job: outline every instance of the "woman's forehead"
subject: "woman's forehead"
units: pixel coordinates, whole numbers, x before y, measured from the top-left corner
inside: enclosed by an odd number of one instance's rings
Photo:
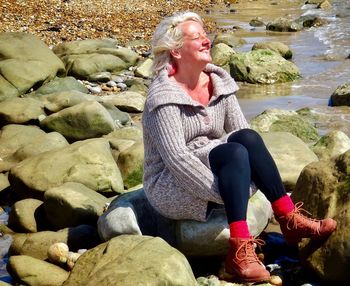
[[[180,24],[180,27],[184,35],[188,35],[199,34],[205,33],[205,32],[201,24],[195,21],[191,20],[187,21],[186,21]]]

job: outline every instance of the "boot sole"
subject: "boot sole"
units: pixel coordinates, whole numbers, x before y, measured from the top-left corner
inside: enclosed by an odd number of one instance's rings
[[[247,278],[245,279],[240,277],[235,274],[230,273],[226,271],[226,268],[224,271],[224,280],[229,280],[230,282],[241,283],[249,283],[249,285],[253,285],[255,283],[265,282],[269,282],[271,279],[270,275],[265,278],[254,278],[256,279],[251,278]]]

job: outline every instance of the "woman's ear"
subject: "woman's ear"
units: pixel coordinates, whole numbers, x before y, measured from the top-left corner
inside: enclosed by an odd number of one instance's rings
[[[174,50],[170,50],[170,53],[173,58],[177,59],[181,58],[181,57],[180,53],[178,49],[172,49]]]

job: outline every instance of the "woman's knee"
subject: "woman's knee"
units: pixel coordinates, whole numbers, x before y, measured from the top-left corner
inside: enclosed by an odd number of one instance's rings
[[[230,142],[234,142],[239,143],[243,145],[248,148],[250,146],[255,146],[262,143],[263,145],[263,141],[260,135],[255,130],[249,129],[242,129],[236,132],[235,132],[229,136],[227,141]]]
[[[239,166],[244,166],[245,164],[249,164],[249,160],[248,153],[247,149],[242,145],[238,143],[225,143],[227,144],[222,144],[214,148],[209,154],[209,161],[212,169],[215,173],[223,166],[229,164],[234,164],[238,167]]]

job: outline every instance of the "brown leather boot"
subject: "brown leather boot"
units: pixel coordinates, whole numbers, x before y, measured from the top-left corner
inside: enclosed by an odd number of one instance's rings
[[[330,218],[327,218],[322,220],[318,220],[306,217],[301,212],[309,214],[308,212],[301,208],[303,204],[302,202],[295,203],[295,209],[291,212],[284,216],[276,217],[277,221],[280,223],[280,227],[285,239],[288,244],[296,244],[301,241],[302,238],[310,238],[316,240],[321,240],[327,238],[336,228],[337,222]]]
[[[246,239],[242,238],[230,238],[229,242],[230,246],[228,254],[226,258],[225,265],[225,271],[233,276],[232,279],[235,282],[255,282],[270,281],[270,275],[263,264],[258,258],[255,252],[255,244],[265,244],[262,240],[251,238]]]

